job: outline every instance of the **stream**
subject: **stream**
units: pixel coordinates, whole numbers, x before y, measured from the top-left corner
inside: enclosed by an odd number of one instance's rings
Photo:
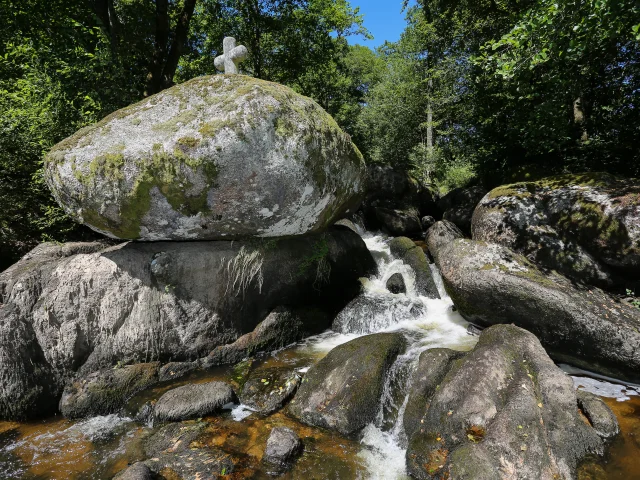
[[[290,472],[279,478],[292,479],[375,479],[395,480],[406,479],[405,464],[406,437],[402,425],[408,383],[421,352],[429,348],[442,347],[463,351],[471,350],[479,338],[467,333],[467,322],[454,311],[451,299],[446,295],[439,273],[432,266],[441,299],[429,299],[416,294],[414,274],[410,267],[391,255],[386,235],[360,232],[378,265],[379,275],[362,280],[365,302],[359,307],[340,313],[347,316],[341,332],[328,331],[276,352],[260,357],[244,367],[251,368],[281,366],[303,373],[333,348],[359,336],[377,332],[400,331],[407,337],[409,348],[395,362],[387,378],[376,421],[366,427],[357,438],[346,438],[336,433],[300,424],[281,411],[264,418],[239,405],[218,415],[202,419],[207,424],[204,442],[241,459],[235,472],[223,478],[269,478],[260,469],[259,464],[270,430],[276,426],[289,426],[297,432],[305,444],[305,452]],[[77,421],[67,420],[59,416],[35,422],[0,422],[0,479],[55,480],[108,479],[131,463],[145,459],[142,442],[155,431],[152,425],[143,426],[133,421],[134,414],[145,402],[157,399],[168,390],[184,384],[234,379],[240,367],[229,366],[194,373],[169,383],[158,384],[130,399],[124,414],[103,416]],[[579,480],[640,478],[640,398],[635,387],[616,385],[587,377],[573,376],[576,385],[602,396],[618,417],[622,433],[610,446],[605,460],[582,465]],[[402,274],[407,290],[406,294],[392,294],[386,288],[387,280],[395,273]]]

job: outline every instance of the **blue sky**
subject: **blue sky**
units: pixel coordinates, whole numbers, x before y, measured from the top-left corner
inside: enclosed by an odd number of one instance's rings
[[[405,27],[405,13],[401,12],[402,0],[349,0],[352,7],[360,7],[360,13],[364,15],[364,26],[371,32],[375,38],[371,41],[365,40],[360,36],[349,38],[350,43],[366,45],[373,49],[385,42],[385,40],[392,41],[397,41]]]

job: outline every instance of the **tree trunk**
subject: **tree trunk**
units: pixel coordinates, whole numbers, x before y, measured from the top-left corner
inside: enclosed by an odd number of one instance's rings
[[[588,141],[589,137],[587,129],[586,120],[586,115],[582,97],[578,97],[578,98],[574,100],[573,107],[573,116],[575,125],[580,128],[581,132],[581,141],[584,142]]]
[[[197,0],[185,0],[183,10],[178,21],[171,45],[169,45],[170,30],[168,0],[156,0],[156,25],[154,53],[147,80],[145,96],[152,95],[172,86],[178,63],[188,36],[190,22],[194,12]]]
[[[432,79],[429,79],[428,85],[429,87],[427,109],[427,152],[431,153],[433,146],[433,121],[432,98]]]

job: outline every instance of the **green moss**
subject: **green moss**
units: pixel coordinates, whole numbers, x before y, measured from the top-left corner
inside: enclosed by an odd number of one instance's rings
[[[528,198],[532,196],[532,192],[527,188],[529,184],[523,183],[516,183],[514,184],[501,186],[494,189],[489,193],[489,199],[495,199],[501,197],[509,197],[521,199]]]
[[[184,147],[189,149],[194,148],[195,148],[200,144],[201,140],[194,137],[188,136],[184,136],[186,137],[182,137],[177,140],[177,144]]]
[[[174,117],[164,122],[159,123],[152,125],[152,130],[157,131],[155,132],[172,133],[177,132],[181,126],[186,125],[194,121],[198,116],[198,110],[194,109],[187,109],[189,110],[184,110]]]

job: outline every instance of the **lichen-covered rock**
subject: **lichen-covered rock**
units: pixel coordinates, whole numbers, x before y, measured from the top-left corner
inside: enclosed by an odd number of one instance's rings
[[[247,406],[265,415],[270,414],[282,408],[285,404],[295,393],[300,383],[301,378],[299,374],[287,367],[273,367],[269,368],[260,368],[251,372],[244,385],[239,398],[242,404]]]
[[[99,232],[114,238],[150,240],[204,240],[240,238],[249,236],[280,237],[322,230],[357,207],[364,194],[366,170],[362,155],[333,119],[316,103],[284,86],[241,75],[218,75],[197,78],[166,90],[111,115],[56,145],[46,157],[46,179],[55,197],[69,215]]]
[[[242,242],[183,242],[130,243],[109,247],[91,243],[85,248],[48,245],[40,246],[17,265],[0,274],[0,360],[0,379],[4,380],[0,394],[0,419],[55,411],[65,383],[70,378],[87,374],[116,365],[155,361],[191,361],[204,357],[218,346],[233,342],[256,327],[274,308],[283,303],[295,308],[317,309],[325,313],[324,327],[330,326],[328,317],[340,311],[361,289],[359,278],[375,272],[375,263],[361,237],[344,227],[337,227],[328,232],[278,240]],[[317,328],[318,316],[298,316],[298,336]]]
[[[156,403],[154,409],[154,418],[162,422],[174,422],[207,416],[221,410],[226,405],[236,402],[237,398],[231,386],[224,382],[215,381],[202,384],[190,384],[170,390],[161,396]]]
[[[605,173],[593,173],[580,175],[566,175],[498,187],[487,194],[476,208],[473,219],[473,238],[505,245],[525,255],[531,260],[549,268],[554,269],[573,279],[604,288],[614,287],[616,283],[616,270],[634,279],[640,279],[640,179],[621,179]]]
[[[524,257],[501,245],[462,239],[457,239],[439,246],[435,254],[445,287],[459,311],[468,321],[483,326],[512,323],[534,333],[554,359],[609,376],[640,383],[640,310],[616,299],[595,288],[588,289],[577,286],[559,274],[543,272]]]
[[[427,232],[425,239],[429,252],[437,264],[438,260],[438,253],[443,247],[457,239],[464,238],[464,234],[462,232],[456,225],[451,222],[443,219],[442,221],[436,222]]]
[[[484,330],[475,349],[461,358],[451,361],[443,357],[439,365],[449,369],[446,374],[437,373],[423,403],[423,415],[416,423],[406,454],[408,471],[413,478],[426,480],[450,478],[472,480],[528,479],[532,480],[575,479],[577,466],[588,454],[604,454],[604,443],[596,431],[581,418],[573,380],[558,368],[548,356],[534,335],[513,325],[500,325]]]
[[[69,382],[65,388],[59,406],[61,413],[68,418],[78,418],[90,416],[110,414],[116,412],[136,393],[145,389],[158,382],[159,362],[129,365],[118,368],[111,368],[92,373]]]
[[[376,418],[386,376],[397,356],[403,352],[406,342],[401,333],[379,333],[358,338],[335,348],[307,372],[296,395],[289,405],[289,411],[302,422],[319,427],[334,429],[345,435],[351,434],[364,427]]]
[[[415,280],[416,292],[418,295],[425,296],[429,298],[440,298],[427,257],[423,250],[419,247],[411,239],[404,237],[398,237],[391,240],[389,244],[391,254],[395,257],[401,260],[412,268],[415,274]]]

